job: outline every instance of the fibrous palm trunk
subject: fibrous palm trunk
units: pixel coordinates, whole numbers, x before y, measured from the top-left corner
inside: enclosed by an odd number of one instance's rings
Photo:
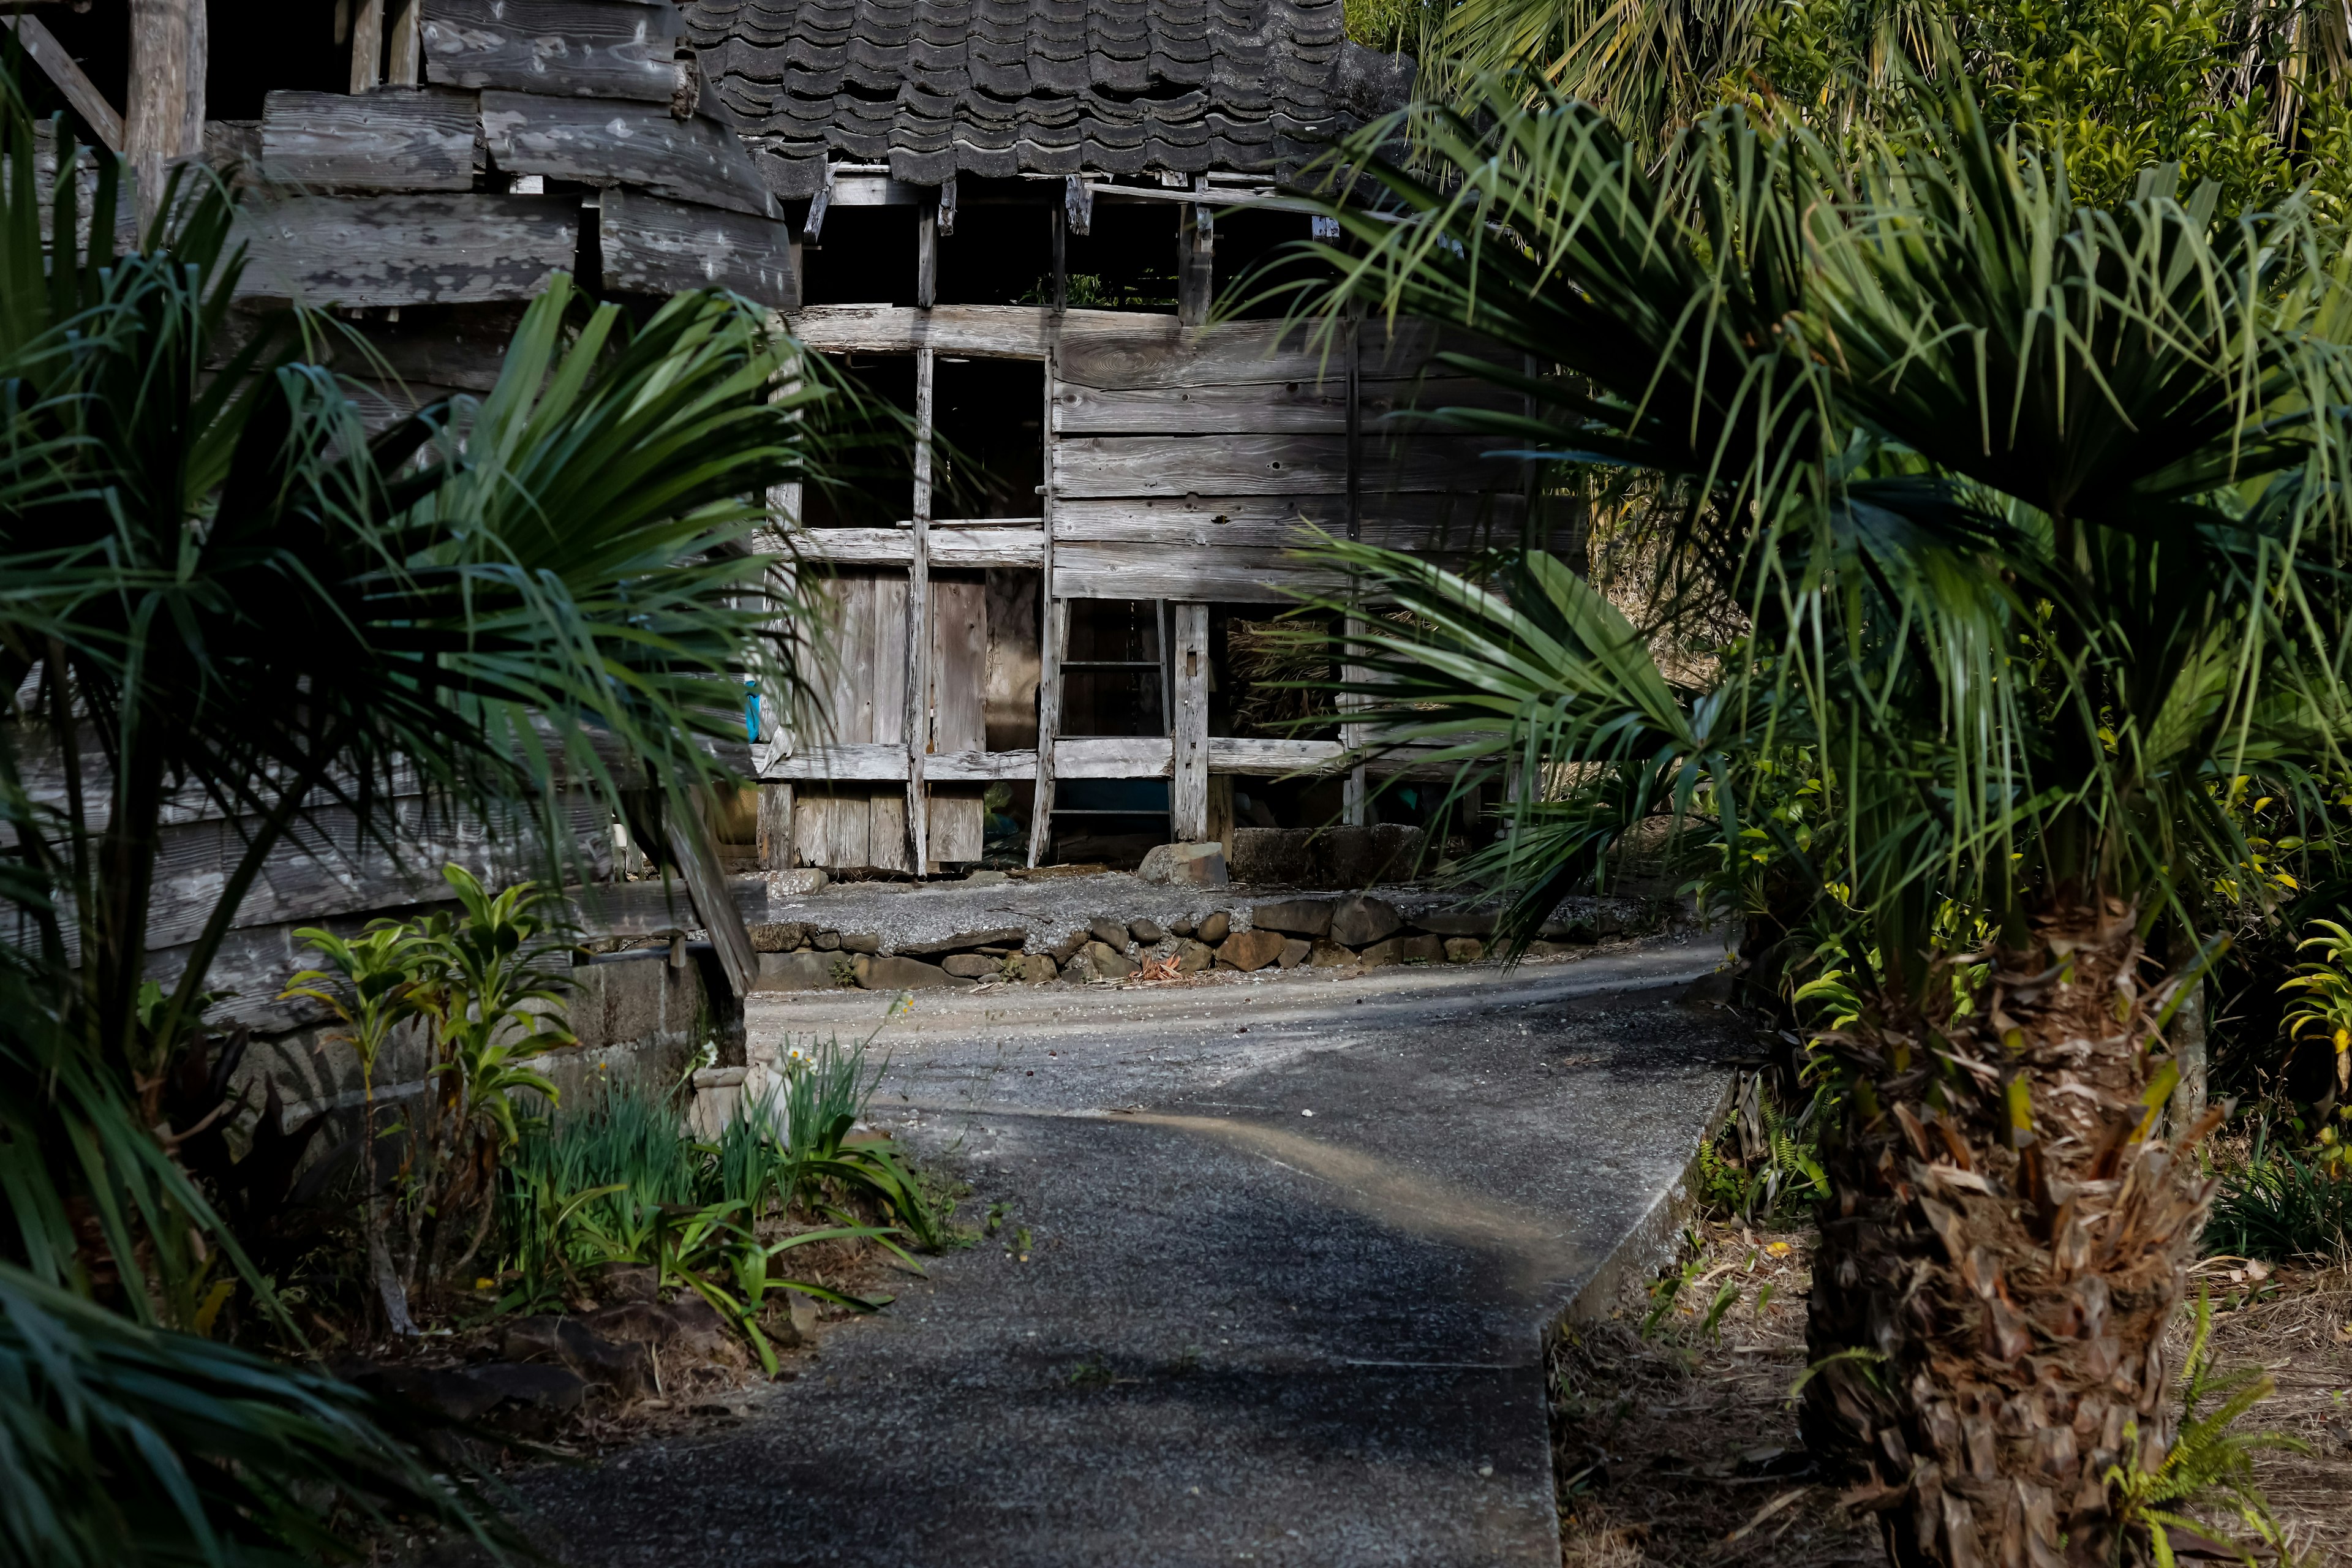
[[[1853,1472],[1856,1504],[1878,1511],[1895,1563],[1973,1568],[2049,1568],[2111,1563],[2119,1532],[2105,1478],[2110,1466],[2158,1466],[2174,1433],[2161,1334],[2185,1291],[2187,1266],[2211,1194],[2189,1151],[2211,1127],[2211,1113],[2168,1142],[2158,1131],[2170,1081],[2155,1027],[2168,986],[2147,987],[2134,909],[2109,898],[2048,910],[2024,952],[1997,951],[1976,1009],[1937,1025],[1917,1017],[1876,1019],[1828,1040],[1856,1071],[1847,1118],[1827,1159],[1833,1195],[1815,1266],[1802,1424],[1813,1451]]]

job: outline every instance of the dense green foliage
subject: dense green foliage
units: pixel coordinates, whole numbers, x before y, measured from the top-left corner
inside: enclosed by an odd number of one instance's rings
[[[231,191],[201,170],[181,175],[138,251],[115,253],[119,163],[100,156],[91,206],[81,196],[89,156],[56,131],[57,177],[38,173],[36,131],[4,70],[0,79],[0,689],[26,695],[0,717],[0,1375],[7,1378],[0,1562],[60,1567],[157,1561],[219,1563],[354,1553],[371,1518],[480,1526],[486,1511],[455,1461],[419,1458],[410,1418],[311,1373],[237,1355],[205,1339],[237,1320],[293,1337],[267,1276],[224,1217],[290,1178],[302,1144],[265,1114],[238,1162],[221,1137],[236,1049],[203,1027],[208,968],[263,863],[323,800],[359,848],[413,855],[423,822],[397,795],[489,818],[503,840],[552,866],[576,852],[558,789],[581,786],[616,807],[625,785],[677,801],[715,771],[706,741],[740,734],[743,678],[788,698],[798,648],[793,607],[761,603],[766,564],[742,549],[764,487],[800,477],[830,437],[834,389],[747,300],[686,295],[637,323],[558,280],[526,313],[492,392],[429,405],[378,434],[315,350],[332,321],[296,313],[246,336],[229,317],[241,265]],[[192,810],[238,819],[227,876],[167,986],[146,984],[162,822]],[[493,1026],[470,1065],[494,1074],[506,1036]]]

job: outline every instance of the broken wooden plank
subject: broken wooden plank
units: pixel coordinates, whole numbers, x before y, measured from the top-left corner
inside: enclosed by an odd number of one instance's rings
[[[706,813],[699,809],[678,809],[673,803],[663,811],[669,857],[685,881],[696,911],[717,954],[721,970],[738,1006],[750,993],[758,972],[758,959],[745,924],[733,901]]]
[[[479,104],[476,93],[442,89],[397,88],[351,95],[296,90],[276,90],[266,96],[261,132],[260,177],[272,184],[353,190],[471,191],[475,174]]]
[[[1335,741],[1247,738],[1244,737],[1210,737],[1207,742],[1208,769],[1211,773],[1263,776],[1282,776],[1300,773],[1335,771],[1335,765],[1346,749]]]
[[[108,151],[121,154],[126,146],[124,119],[97,88],[52,32],[36,17],[21,15],[0,16],[0,22],[15,29],[26,56],[46,73]]]
[[[644,187],[656,195],[775,219],[781,212],[740,137],[729,127],[701,117],[679,121],[667,108],[492,90],[480,95],[480,129],[488,152],[500,170],[562,178],[600,185],[625,184]]]
[[[789,227],[782,222],[711,207],[685,205],[635,190],[614,189],[603,195],[598,226],[604,288],[614,291],[667,295],[695,289],[722,288],[762,303],[787,310],[797,300],[797,281],[792,267]]]
[[[684,28],[675,6],[632,4],[625,0],[420,0],[427,80],[465,88],[508,89],[560,96],[614,98],[668,104],[685,82],[674,43]]]
[[[1044,548],[1042,528],[934,527],[929,533],[929,555],[934,565],[955,568],[1042,567]],[[834,564],[907,565],[912,557],[911,531],[894,528],[822,528],[792,534],[791,544],[803,561]]]
[[[297,300],[310,305],[379,306],[523,300],[541,292],[551,274],[574,265],[578,242],[578,197],[470,193],[362,197],[309,196],[249,204],[239,210],[238,228],[251,248],[238,294]]]

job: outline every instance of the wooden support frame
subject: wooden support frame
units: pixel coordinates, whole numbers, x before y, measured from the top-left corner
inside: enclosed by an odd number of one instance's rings
[[[1350,307],[1344,335],[1347,426],[1346,521],[1348,537],[1352,541],[1362,538],[1362,440],[1360,364],[1361,306]],[[1369,784],[1366,769],[1360,764],[1349,771],[1342,791],[1342,820],[1348,826],[1364,826],[1369,818]],[[1364,725],[1342,724],[1341,743],[1350,748],[1361,744],[1369,732]],[[1362,679],[1366,672],[1352,662],[1342,666],[1342,682],[1352,684]],[[1345,624],[1350,650],[1361,628],[1361,623],[1351,616]],[[1343,710],[1359,706],[1360,700],[1344,695],[1339,700]]]
[[[373,89],[381,81],[380,60],[383,51],[386,0],[357,0],[352,22],[349,83],[351,94],[359,95]]]
[[[1171,826],[1173,837],[1179,842],[1203,842],[1208,837],[1210,760],[1208,681],[1210,665],[1208,643],[1209,607],[1206,604],[1180,602],[1170,606],[1173,633],[1171,665],[1175,697],[1171,731]]]
[[[1054,524],[1056,501],[1052,456],[1053,416],[1058,395],[1060,302],[1065,291],[1062,210],[1056,205],[1052,222],[1056,310],[1049,321],[1043,378],[1042,437],[1046,447],[1040,501],[1042,527],[1041,574],[1040,675],[1038,691],[1038,744],[1032,807],[1032,827],[1026,862],[1031,868],[1038,865],[1050,843],[1056,780],[1055,757],[1061,717],[1062,660],[1068,631],[1068,604],[1054,594]]]
[[[201,153],[205,108],[205,60],[208,46],[206,0],[131,0],[127,99],[122,148],[137,179],[142,225],[152,219],[162,197],[165,169],[173,161]]]
[[[1178,276],[1180,323],[1188,327],[1206,325],[1214,304],[1214,207],[1206,204],[1196,204],[1180,210]]]
[[[121,155],[125,150],[124,119],[85,74],[70,54],[43,23],[30,15],[0,16],[0,21],[16,31],[26,56],[41,68],[108,150]]]
[[[397,7],[391,23],[386,79],[392,85],[412,87],[419,85],[422,79],[422,11],[424,0],[396,0]]]
[[[904,732],[908,756],[908,821],[912,867],[919,876],[929,872],[929,815],[924,767],[931,735],[930,647],[929,527],[932,499],[932,453],[936,355],[926,347],[916,355],[916,404],[912,521],[907,601],[906,702]]]

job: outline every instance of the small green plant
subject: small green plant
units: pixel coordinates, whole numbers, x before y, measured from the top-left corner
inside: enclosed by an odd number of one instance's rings
[[[2281,985],[2281,991],[2303,993],[2284,1017],[2291,1038],[2301,1039],[2316,1036],[2330,1040],[2335,1053],[2338,1092],[2352,1090],[2352,931],[2334,921],[2315,919],[2310,924],[2321,932],[2297,943],[2298,953],[2320,949],[2321,958],[2296,963],[2294,974]]]
[[[2267,1124],[2257,1131],[2251,1157],[2244,1168],[2225,1173],[2203,1239],[2209,1251],[2282,1262],[2336,1256],[2352,1238],[2352,1184],[2339,1163],[2301,1159],[2293,1151],[2270,1148]]]
[[[2211,1305],[2209,1294],[2200,1289],[2194,1310],[2192,1339],[2183,1367],[2182,1416],[2173,1443],[2152,1469],[2140,1465],[2140,1435],[2135,1422],[2125,1426],[2127,1460],[2108,1469],[2104,1479],[2115,1489],[2116,1511],[2130,1531],[2142,1536],[2158,1568],[2177,1568],[2168,1531],[2177,1527],[2211,1535],[2216,1525],[2186,1510],[2227,1514],[2281,1562],[2288,1561],[2285,1541],[2253,1476],[2252,1455],[2266,1448],[2309,1454],[2308,1445],[2283,1432],[2239,1432],[2236,1425],[2258,1404],[2275,1391],[2275,1379],[2257,1366],[2219,1370],[2210,1347]],[[2231,1542],[2250,1568],[2258,1561],[2254,1552],[2242,1542]]]
[[[843,954],[834,958],[829,964],[829,973],[835,986],[838,988],[852,988],[857,984],[854,956]]]

